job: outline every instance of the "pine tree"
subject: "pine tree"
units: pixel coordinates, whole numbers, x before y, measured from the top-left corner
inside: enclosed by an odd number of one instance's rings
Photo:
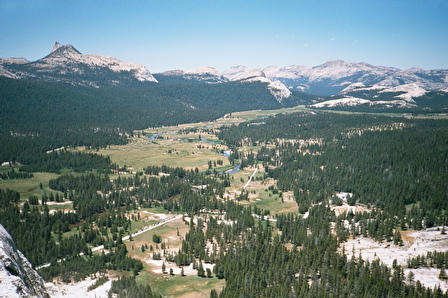
[[[399,245],[402,246],[403,244],[403,243],[400,232],[396,229],[393,235],[393,241],[395,245]]]
[[[447,275],[446,274],[445,269],[443,266],[440,270],[439,277],[439,279],[444,280],[448,279]]]
[[[205,273],[204,268],[202,262],[201,263],[200,261],[198,270],[197,275],[200,277],[205,277]]]
[[[407,280],[408,284],[413,285],[415,281],[414,278],[415,277],[413,272],[411,271],[409,271],[407,278]]]
[[[210,298],[218,298],[218,295],[215,289],[212,289],[210,293]]]

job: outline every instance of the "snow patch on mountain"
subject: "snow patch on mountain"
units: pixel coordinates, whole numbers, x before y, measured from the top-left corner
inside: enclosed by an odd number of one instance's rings
[[[348,93],[354,91],[361,91],[378,90],[382,90],[388,88],[388,87],[376,85],[365,87],[357,87],[358,83],[353,83],[345,88],[346,91],[341,91],[341,93]]]
[[[422,96],[428,92],[429,91],[427,91],[416,84],[414,83],[410,83],[412,84],[406,84],[393,87],[384,89],[378,92],[380,93],[393,92],[404,92],[404,93],[393,97],[404,99],[403,100],[410,102],[414,102],[413,98],[419,97]]]
[[[390,108],[394,107],[405,108],[412,108],[417,106],[417,105],[405,100],[389,100],[387,101],[372,101],[371,104],[374,105],[382,105],[385,107]]]
[[[407,108],[414,107],[417,106],[404,100],[377,101],[373,101],[365,99],[349,96],[351,97],[346,97],[337,99],[324,101],[312,105],[310,106],[318,108],[331,107],[351,107],[366,104],[372,106],[377,105],[381,105],[388,108],[394,107]]]
[[[325,107],[334,107],[339,106],[343,107],[348,106],[355,106],[363,104],[369,104],[372,102],[369,100],[353,97],[345,97],[343,98],[337,99],[324,101],[319,103],[313,104],[312,107],[322,108]]]

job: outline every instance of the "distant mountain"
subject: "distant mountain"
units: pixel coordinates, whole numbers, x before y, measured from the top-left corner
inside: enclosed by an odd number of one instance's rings
[[[220,74],[218,70],[212,67],[205,67],[203,68],[193,69],[188,71],[178,70],[167,71],[162,73],[155,74],[156,78],[160,79],[162,81],[172,81],[170,82],[177,81],[197,82],[206,83],[221,83],[229,81]]]
[[[299,102],[317,107],[349,107],[362,105],[377,108],[386,108],[395,107],[411,109],[424,107],[430,110],[434,105],[443,110],[448,110],[448,75],[448,69],[425,70],[417,68],[402,70],[394,67],[376,66],[366,63],[353,63],[340,60],[330,61],[313,67],[292,65],[283,67],[273,66],[252,69],[245,66],[234,66],[222,72],[212,67],[206,67],[188,70],[172,70],[152,75],[143,65],[119,61],[115,58],[98,55],[82,54],[71,45],[63,45],[56,42],[47,57],[31,62],[22,58],[0,58],[0,76],[16,79],[22,79],[70,83],[68,84],[99,88],[116,86],[133,87],[146,83],[154,83],[169,84],[173,89],[175,84],[181,86],[200,84],[223,84],[227,86],[234,86],[227,83],[240,83],[249,86],[260,86],[271,95],[279,104],[288,105]],[[263,91],[257,88],[257,92]]]
[[[364,87],[362,83],[355,83],[347,87],[339,94],[328,97],[321,97],[313,101],[312,107],[323,108],[340,108],[357,107],[361,106],[365,108],[374,109],[388,109],[393,108],[431,111],[448,112],[448,89],[432,90],[427,90],[423,88],[417,83],[409,83],[391,87],[376,85]]]
[[[251,69],[245,66],[234,66],[220,73],[214,68],[209,67],[185,72],[180,70],[170,71],[155,75],[163,81],[168,78],[172,81],[178,80],[212,83],[221,83],[226,81],[251,82],[257,81],[267,84],[267,88],[279,102],[291,95],[291,91],[300,91],[320,96],[350,97],[353,92],[367,91],[362,98],[377,102],[376,98],[388,96],[386,100],[393,101],[394,105],[387,102],[387,106],[411,107],[414,103],[412,98],[417,98],[435,91],[448,90],[448,70],[444,69],[436,70],[425,70],[417,68],[402,70],[393,67],[377,66],[365,63],[351,63],[340,60],[336,60],[312,67],[295,65],[283,67],[273,66]]]
[[[314,67],[300,66],[291,66],[283,67],[271,66],[262,70],[270,80],[279,80],[289,88],[303,91],[322,96],[329,96],[355,90],[361,88],[372,87],[378,89],[382,89],[412,84],[426,91],[434,91],[448,88],[448,69],[432,70],[425,70],[417,68],[413,68],[405,70],[401,70],[397,68],[381,66],[375,66],[365,63],[351,63],[340,60],[335,60]]]
[[[271,94],[280,102],[284,99],[291,96],[291,92],[284,84],[277,80],[272,80],[266,77],[266,74],[260,69],[250,69],[244,66],[234,66],[227,70],[222,73],[224,77],[225,77],[231,81],[248,82],[259,82],[266,83]]]
[[[266,85],[268,90],[280,104],[285,98],[291,97],[291,91],[283,84],[279,81],[275,80],[275,81],[268,79],[261,69],[249,69],[244,66],[235,66],[221,73],[213,67],[207,67],[190,70],[185,72],[181,70],[174,70],[161,73],[155,74],[156,78],[162,82],[172,82],[189,81],[205,83],[215,83],[236,82],[245,83],[260,82]]]
[[[77,85],[97,87],[121,85],[130,85],[142,82],[157,82],[150,72],[142,65],[134,63],[124,62],[112,57],[98,55],[84,54],[81,53],[71,45],[62,45],[56,41],[49,55],[41,59],[32,62],[22,59],[0,59],[0,76],[4,76],[16,79],[34,79],[46,81],[56,81],[69,83],[73,85]]]

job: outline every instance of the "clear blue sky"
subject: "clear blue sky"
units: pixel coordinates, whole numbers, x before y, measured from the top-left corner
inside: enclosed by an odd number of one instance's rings
[[[192,0],[124,1],[105,0],[101,1],[0,0],[0,57],[24,57],[30,60],[35,60],[48,54],[54,42],[72,43],[80,52],[113,56],[123,60],[142,63],[153,72],[175,69],[186,69],[205,66],[213,66],[221,70],[233,65],[246,65],[252,67],[262,67],[270,65],[317,65],[329,60],[341,59],[352,62],[365,62],[402,68],[419,67],[427,69],[448,68],[448,0],[377,0],[373,1],[317,0],[301,1],[265,0],[217,1],[212,0],[196,1]]]

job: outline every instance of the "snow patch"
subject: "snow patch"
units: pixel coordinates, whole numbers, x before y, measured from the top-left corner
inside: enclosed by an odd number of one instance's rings
[[[427,93],[427,91],[415,83],[410,83],[412,84],[406,84],[393,87],[384,89],[378,92],[380,93],[393,92],[403,92],[405,93],[396,96],[394,97],[400,98],[406,101],[414,103],[415,101],[412,99],[414,98],[422,96]]]
[[[441,280],[437,277],[439,277],[440,270],[436,268],[419,268],[415,269],[404,269],[404,274],[406,278],[411,271],[414,275],[414,280],[416,281],[418,280],[423,285],[429,288],[433,289],[438,287],[439,286],[442,291],[445,292],[448,290],[448,281],[444,280]]]
[[[432,228],[421,231],[413,231],[408,233],[406,237],[412,241],[405,241],[403,246],[394,245],[393,242],[378,242],[372,239],[363,237],[348,240],[347,242],[341,244],[340,253],[343,247],[348,258],[361,256],[362,259],[371,261],[378,260],[391,268],[395,258],[398,265],[407,266],[407,259],[421,255],[425,255],[429,252],[436,251],[448,251],[448,235],[440,232],[441,226],[439,230],[436,228]],[[448,289],[448,284],[444,281],[438,279],[439,269],[429,268],[421,268],[417,269],[405,269],[405,273],[411,271],[415,274],[415,280],[418,280],[425,286],[433,288],[434,286],[439,284],[444,291]]]
[[[51,297],[62,298],[73,298],[84,297],[91,298],[108,297],[108,293],[112,284],[112,280],[108,281],[102,285],[88,292],[88,287],[95,283],[95,279],[89,277],[84,280],[79,282],[75,282],[67,284],[63,283],[45,283]]]
[[[353,97],[343,97],[345,98],[330,100],[326,101],[311,105],[313,106],[311,107],[323,108],[323,107],[350,106],[355,106],[363,104],[371,104],[371,101],[369,100]]]
[[[330,100],[325,101],[311,105],[311,107],[321,108],[326,107],[350,107],[365,104],[367,104],[371,106],[376,105],[383,105],[389,108],[395,106],[399,106],[397,107],[404,108],[415,107],[416,105],[404,100],[379,101],[373,101],[365,99],[349,96],[351,97],[346,97],[338,99]]]
[[[177,266],[174,262],[168,262],[161,260],[147,260],[146,263],[155,267],[152,271],[153,272],[159,274],[169,274],[171,268],[172,270],[173,268],[173,273],[176,275],[181,275],[182,268]],[[188,266],[183,267],[184,271],[184,275],[190,276],[194,276],[197,275],[197,270],[193,268],[193,263]],[[204,263],[203,264],[204,271],[206,271],[208,267],[213,273],[214,264]],[[165,263],[165,272],[167,273],[163,273],[162,268],[163,263]]]

